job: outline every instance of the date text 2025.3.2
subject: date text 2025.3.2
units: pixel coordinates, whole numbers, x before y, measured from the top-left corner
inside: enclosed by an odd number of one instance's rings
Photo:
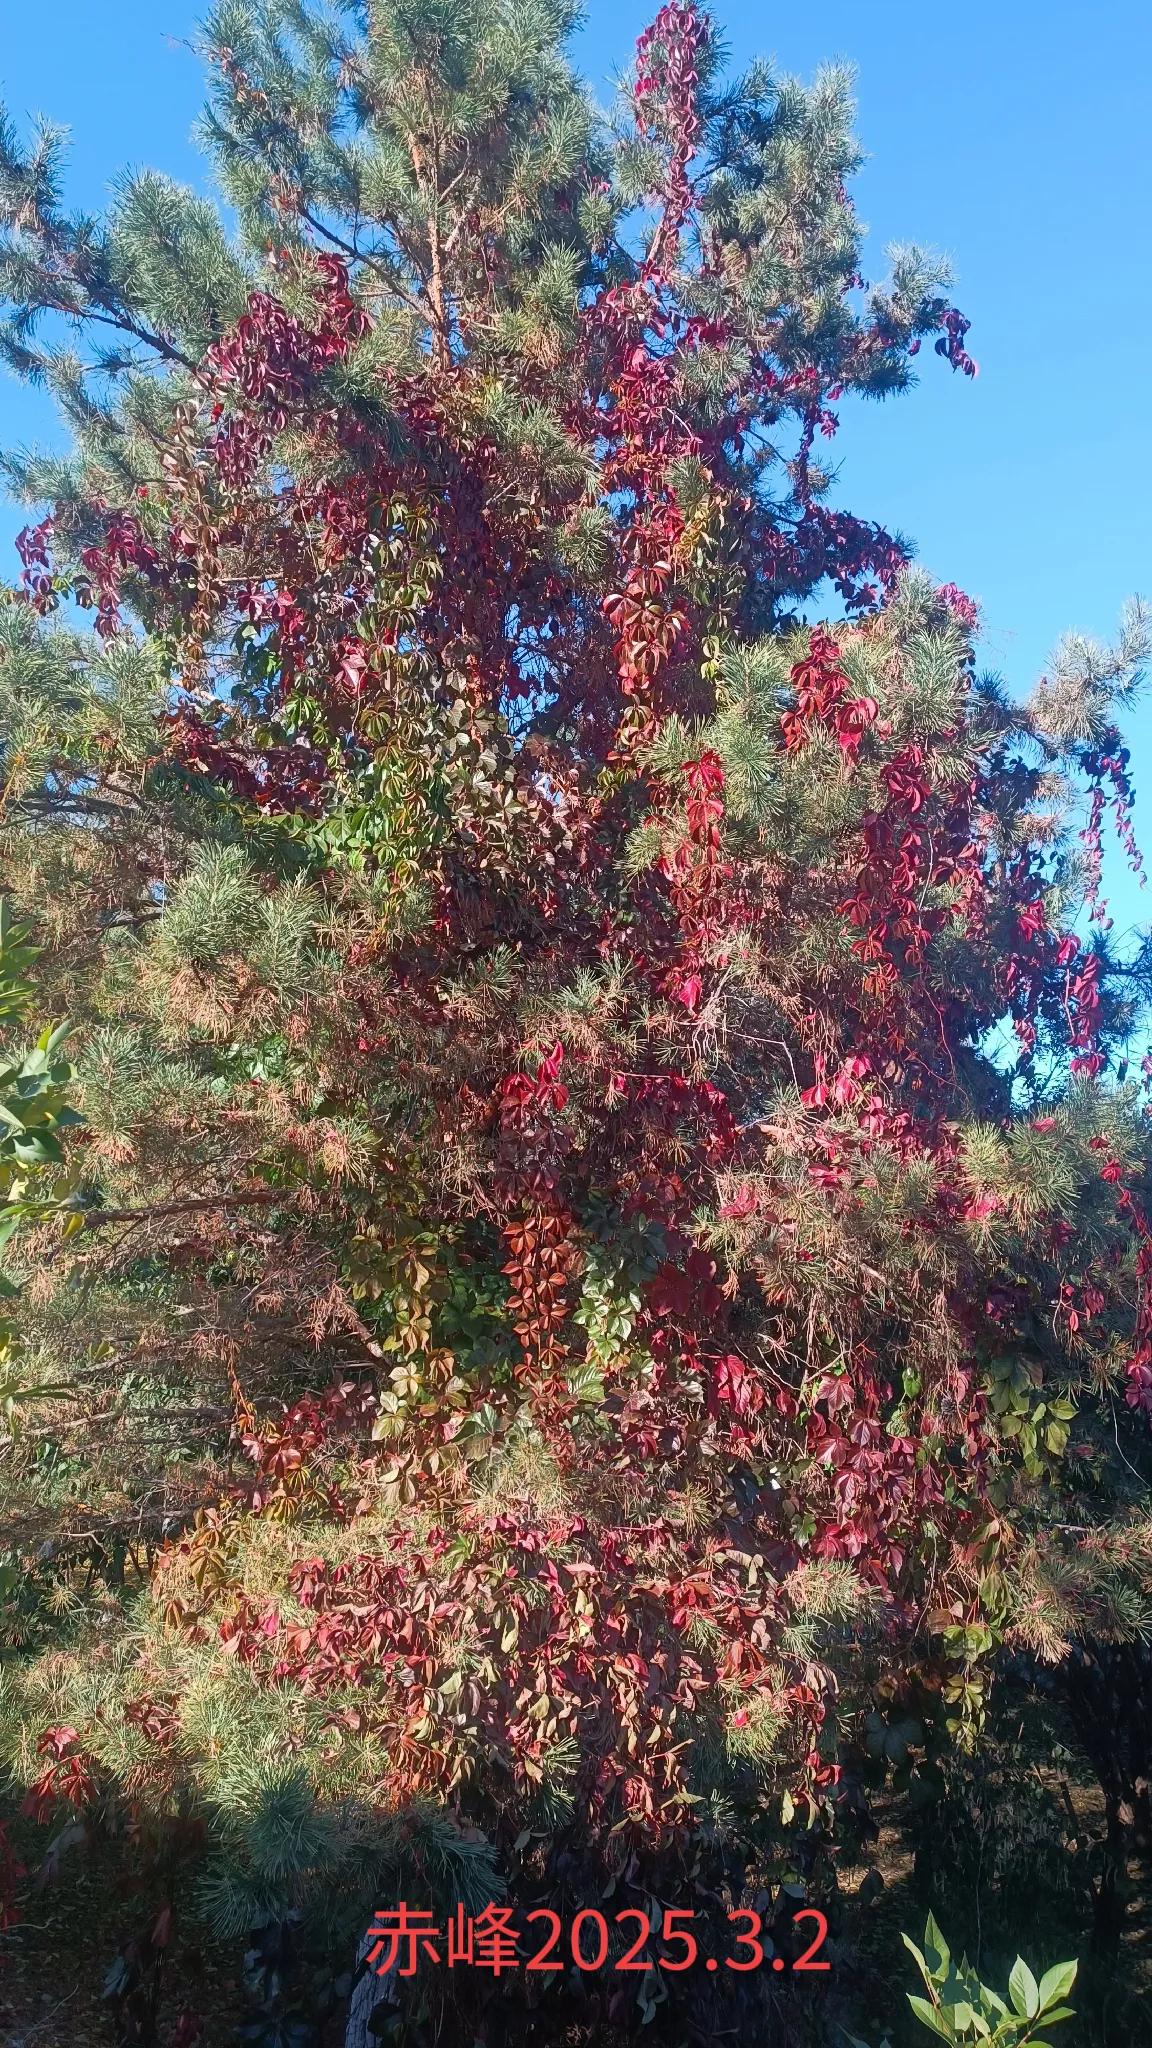
[[[801,1922],[812,1922],[812,1940],[794,1958],[781,1955],[762,1931],[761,1916],[749,1908],[734,1909],[726,1916],[733,1933],[730,1952],[704,1955],[692,1927],[697,1915],[690,1909],[663,1908],[654,1930],[652,1917],[637,1908],[627,1908],[609,1917],[594,1907],[577,1911],[566,1929],[557,1913],[544,1908],[518,1916],[513,1908],[492,1903],[472,1916],[460,1905],[448,1921],[438,1925],[430,1911],[401,1903],[378,1912],[368,1933],[366,1960],[379,1976],[412,1977],[420,1965],[473,1968],[497,1975],[510,1970],[557,1971],[573,1966],[583,1972],[682,1972],[697,1968],[746,1972],[764,1967],[793,1973],[827,1971],[831,1964],[818,1956],[828,1934],[826,1917],[813,1907],[798,1910],[790,1924],[801,1935]]]

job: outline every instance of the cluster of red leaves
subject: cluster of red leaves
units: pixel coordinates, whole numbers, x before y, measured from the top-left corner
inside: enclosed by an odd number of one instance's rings
[[[683,772],[689,795],[685,807],[687,835],[660,864],[670,884],[670,901],[678,920],[680,944],[666,983],[668,993],[692,1015],[700,1009],[707,952],[717,968],[724,963],[715,943],[723,932],[729,911],[722,892],[732,870],[723,858],[721,825],[724,817],[724,767],[718,756],[711,750],[684,764]]]
[[[772,1578],[751,1571],[752,1560],[710,1538],[691,1546],[665,1521],[638,1528],[592,1529],[576,1519],[542,1530],[537,1522],[502,1516],[475,1522],[464,1545],[441,1530],[397,1529],[390,1555],[369,1554],[332,1566],[315,1559],[293,1568],[290,1590],[307,1614],[301,1623],[284,1617],[274,1603],[238,1603],[220,1624],[220,1640],[263,1681],[332,1700],[334,1724],[385,1742],[391,1797],[461,1796],[479,1764],[515,1815],[548,1774],[550,1751],[573,1744],[574,1793],[587,1821],[606,1827],[627,1820],[650,1832],[682,1825],[687,1817],[686,1754],[700,1713],[748,1713],[760,1703],[805,1731],[805,1767],[812,1786],[831,1784],[835,1772],[817,1750],[825,1706],[801,1670],[786,1678],[772,1652],[788,1604]]]
[[[55,587],[52,557],[53,518],[50,514],[37,524],[23,528],[17,536],[16,547],[22,566],[22,587],[25,598],[41,616],[55,609],[58,599]]]
[[[146,538],[137,519],[128,513],[113,513],[106,519],[100,541],[81,550],[81,562],[90,580],[90,590],[77,592],[87,601],[96,603],[96,631],[104,638],[114,637],[120,626],[119,602],[122,580],[129,571],[147,583],[155,580],[161,566],[157,551]]]
[[[692,193],[688,167],[696,151],[701,125],[697,107],[698,63],[708,33],[708,18],[691,5],[663,5],[649,27],[638,38],[634,89],[640,134],[659,136],[668,150],[665,185],[660,193],[660,225],[650,260],[654,266],[665,266],[675,258],[681,233],[691,211]]]
[[[97,1766],[84,1749],[77,1729],[59,1724],[44,1730],[37,1742],[37,1753],[50,1759],[43,1771],[27,1789],[21,1812],[38,1821],[44,1821],[61,1803],[81,1811],[88,1808],[97,1795]]]
[[[1081,835],[1089,860],[1091,898],[1088,915],[1104,930],[1112,928],[1100,892],[1102,856],[1102,820],[1111,795],[1116,833],[1131,871],[1139,877],[1141,886],[1147,885],[1143,857],[1135,839],[1133,821],[1134,793],[1130,776],[1130,755],[1116,726],[1110,726],[1095,745],[1082,751],[1081,763],[1092,790],[1090,818]]]
[[[221,423],[215,438],[215,456],[222,478],[237,489],[249,483],[277,433],[282,432],[300,401],[327,368],[341,359],[368,328],[368,318],[351,295],[346,267],[335,257],[317,254],[316,325],[304,325],[268,292],[251,293],[245,314],[225,338],[211,349],[205,361],[211,387],[218,393],[212,412]],[[244,403],[230,410],[227,403],[235,393]]]
[[[368,1431],[374,1406],[372,1390],[359,1380],[342,1379],[318,1394],[305,1395],[275,1418],[259,1424],[246,1405],[238,1405],[237,1430],[243,1450],[256,1469],[257,1478],[248,1503],[254,1512],[271,1509],[288,1510],[306,1504],[342,1519],[346,1509],[337,1488],[316,1489],[311,1473],[318,1452],[336,1440],[355,1451],[359,1438]]]
[[[509,1258],[502,1269],[509,1279],[509,1316],[526,1357],[538,1367],[542,1385],[555,1395],[553,1384],[565,1350],[561,1335],[567,1311],[566,1283],[571,1261],[571,1216],[557,1192],[566,1139],[557,1121],[568,1103],[568,1090],[559,1078],[565,1054],[559,1041],[540,1061],[534,1077],[521,1071],[506,1076],[500,1087],[500,1128],[508,1202],[520,1212],[503,1227]]]
[[[936,353],[945,357],[954,370],[960,369],[966,377],[974,377],[977,373],[977,365],[963,344],[971,324],[954,308],[947,308],[943,316],[943,332],[935,343]]]
[[[974,632],[979,623],[980,614],[978,604],[955,584],[949,583],[939,587],[938,596],[964,630],[968,632]]]
[[[945,1468],[922,1457],[917,1436],[893,1433],[889,1421],[892,1392],[868,1347],[860,1345],[852,1356],[849,1372],[822,1380],[808,1424],[808,1449],[830,1476],[836,1511],[818,1529],[812,1545],[816,1555],[854,1559],[863,1573],[884,1587],[899,1581],[908,1544],[923,1521],[944,1511]],[[956,1372],[948,1394],[965,1421],[960,1447],[976,1473],[987,1459],[988,1441],[982,1428],[983,1404],[973,1385],[970,1370]]]
[[[795,707],[784,713],[781,727],[786,751],[795,752],[806,744],[814,726],[820,726],[832,736],[848,768],[854,765],[866,732],[878,717],[878,705],[872,697],[854,697],[848,694],[849,686],[839,667],[840,649],[828,633],[819,628],[812,632],[808,656],[792,670],[792,680],[795,692]]]
[[[243,750],[218,734],[203,713],[186,704],[169,716],[167,723],[168,750],[184,771],[205,778],[267,815],[309,814],[317,809],[329,780],[327,764],[317,750],[302,743]]]
[[[1128,1362],[1126,1394],[1127,1403],[1152,1419],[1152,1220],[1145,1205],[1129,1186],[1123,1184],[1123,1169],[1118,1161],[1108,1160],[1101,1170],[1101,1178],[1118,1186],[1117,1206],[1128,1219],[1137,1243],[1137,1306],[1133,1350]]]

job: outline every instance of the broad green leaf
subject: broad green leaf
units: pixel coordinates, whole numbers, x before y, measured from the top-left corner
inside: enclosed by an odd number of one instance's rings
[[[913,2012],[920,2022],[939,2038],[953,2043],[956,2039],[955,2033],[928,2000],[909,1994],[908,2001]]]
[[[930,1980],[931,1974],[926,1959],[918,1947],[906,1933],[902,1933],[901,1938],[905,1946],[912,1955],[926,1980]]]
[[[1072,1988],[1077,1976],[1078,1966],[1074,1960],[1052,1966],[1041,1978],[1038,1989],[1040,2011],[1046,2013],[1049,2006],[1064,1998]]]
[[[936,1957],[936,1973],[941,1979],[947,1975],[951,1960],[950,1949],[933,1915],[930,1912],[927,1918],[924,1938],[926,1950],[934,1952]]]
[[[1010,1976],[1008,1988],[1014,2010],[1020,2015],[1030,2019],[1037,2016],[1040,2002],[1039,1989],[1031,1969],[1021,1957],[1017,1957]]]

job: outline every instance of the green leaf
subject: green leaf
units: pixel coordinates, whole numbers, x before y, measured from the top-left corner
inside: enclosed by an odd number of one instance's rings
[[[951,1960],[950,1949],[933,1915],[929,1913],[926,1923],[924,1940],[926,1950],[933,1951],[937,1959],[936,1966],[936,1974],[942,1979],[947,1975]]]
[[[1055,1965],[1045,1972],[1038,1986],[1039,2010],[1047,2015],[1049,2006],[1065,1998],[1076,1980],[1078,1965],[1074,1960]]]
[[[915,1959],[926,1981],[930,1981],[931,1973],[925,1958],[921,1951],[906,1933],[902,1933],[901,1938],[905,1946]]]
[[[908,2001],[913,2012],[920,2022],[939,2038],[954,2043],[956,2035],[928,2000],[909,1994]]]
[[[1010,1976],[1008,1988],[1014,2010],[1021,2016],[1031,2019],[1037,2016],[1040,2003],[1039,1987],[1031,1970],[1023,1958],[1017,1957]]]

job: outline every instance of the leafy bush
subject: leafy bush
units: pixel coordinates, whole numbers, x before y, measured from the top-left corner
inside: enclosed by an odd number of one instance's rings
[[[1076,1962],[1053,1965],[1038,1982],[1026,1962],[1018,1956],[1009,1978],[1006,1999],[982,1982],[964,1958],[956,1964],[933,1917],[929,1914],[923,1943],[932,1960],[905,1934],[902,1939],[916,1961],[927,1996],[909,1994],[909,2004],[919,2023],[938,2039],[951,2043],[987,2043],[989,2048],[1048,2048],[1042,2037],[1052,2027],[1075,2016],[1064,2003],[1078,1975]]]

